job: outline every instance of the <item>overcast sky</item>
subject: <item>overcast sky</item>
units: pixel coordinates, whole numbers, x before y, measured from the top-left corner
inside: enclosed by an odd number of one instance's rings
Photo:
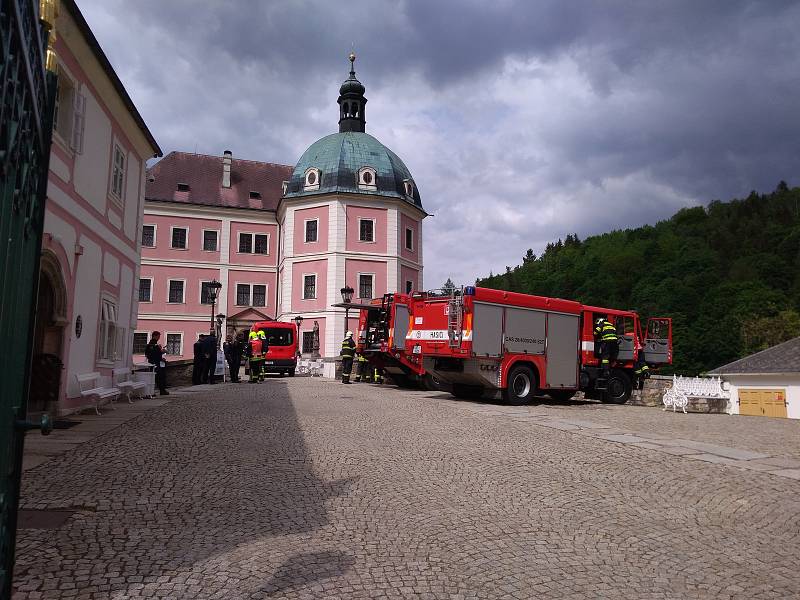
[[[426,288],[438,287],[449,276],[460,284],[519,263],[528,247],[539,253],[545,244],[574,231],[583,237],[612,229],[657,222],[682,207],[774,189],[780,179],[796,186],[800,154],[800,35],[800,3],[794,1],[678,0],[647,1],[487,0],[442,1],[167,0],[77,0],[81,10],[165,153],[174,150],[219,154],[228,148],[239,158],[293,164],[316,139],[338,130],[337,89],[348,73],[347,54],[355,48],[357,75],[367,88],[367,130],[403,158],[415,178],[426,210],[434,215],[424,222]]]

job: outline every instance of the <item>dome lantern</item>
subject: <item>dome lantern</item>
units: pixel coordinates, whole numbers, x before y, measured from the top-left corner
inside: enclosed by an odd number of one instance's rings
[[[349,76],[343,83],[340,89],[340,95],[337,101],[340,107],[339,132],[365,132],[365,120],[364,111],[367,100],[364,96],[365,88],[361,82],[356,78],[354,68],[355,54],[351,52],[349,58],[351,65]]]

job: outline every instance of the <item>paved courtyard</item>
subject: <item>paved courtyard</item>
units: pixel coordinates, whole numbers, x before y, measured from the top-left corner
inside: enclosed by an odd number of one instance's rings
[[[23,508],[43,516],[37,526],[19,531],[15,598],[225,598],[633,598],[788,598],[800,595],[800,423],[780,420],[663,413],[657,409],[580,403],[546,403],[525,407],[456,401],[443,394],[368,385],[344,386],[320,379],[273,379],[259,385],[222,385],[156,405],[98,437],[90,437],[47,461],[33,463],[23,482]],[[61,514],[63,523],[43,525],[44,517]]]

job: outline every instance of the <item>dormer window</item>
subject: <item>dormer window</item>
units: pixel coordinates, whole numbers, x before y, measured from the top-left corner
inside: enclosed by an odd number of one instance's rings
[[[305,179],[304,190],[312,190],[319,189],[320,183],[320,170],[315,168],[311,168],[306,171],[305,175]]]
[[[283,181],[282,184],[282,194],[285,195],[286,195],[288,187],[288,181]]]
[[[408,180],[404,180],[404,187],[405,195],[410,196],[408,197],[413,197],[414,193],[414,185],[412,181]]]
[[[377,174],[375,169],[371,167],[362,167],[358,173],[358,187],[361,189],[366,189],[373,190],[377,189]]]
[[[186,192],[187,192],[191,189],[190,188],[189,184],[185,183],[177,183],[177,191]]]

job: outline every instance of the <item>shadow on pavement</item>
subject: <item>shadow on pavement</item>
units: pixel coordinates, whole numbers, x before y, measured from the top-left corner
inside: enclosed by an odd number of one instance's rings
[[[276,570],[274,576],[259,590],[273,597],[279,597],[292,588],[307,586],[321,580],[338,576],[350,570],[355,562],[354,558],[339,551],[322,551],[324,552],[302,553],[293,555]]]
[[[59,531],[36,529],[20,531],[14,585],[43,593],[45,597],[60,597],[57,590],[65,584],[75,584],[76,589],[104,586],[109,598],[140,598],[147,582],[178,581],[169,597],[203,597],[219,585],[218,575],[235,565],[236,572],[246,572],[235,593],[253,593],[265,581],[277,590],[289,585],[308,564],[317,579],[349,570],[354,560],[338,551],[297,554],[280,564],[286,557],[271,551],[271,537],[304,535],[328,524],[326,500],[347,493],[352,480],[324,481],[317,477],[285,382],[275,379],[256,386],[228,386],[175,400],[83,445],[24,475],[22,506],[79,511]],[[75,579],[88,564],[93,575]],[[185,575],[201,586],[193,591]]]

